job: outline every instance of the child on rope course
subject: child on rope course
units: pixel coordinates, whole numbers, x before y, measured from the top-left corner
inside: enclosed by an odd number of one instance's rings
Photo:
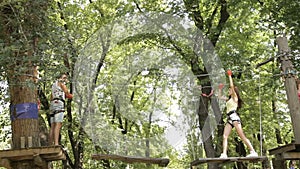
[[[60,128],[61,130],[64,115],[65,107],[65,98],[67,98],[71,99],[74,95],[70,94],[65,84],[69,81],[68,80],[67,74],[64,73],[60,75],[59,76],[56,81],[52,84],[51,100],[50,107],[50,121],[51,125],[49,137],[49,144],[52,145],[59,145],[59,140]]]
[[[226,102],[227,123],[225,125],[223,135],[223,151],[221,154],[220,158],[227,158],[228,138],[231,132],[234,127],[236,128],[237,133],[244,143],[246,144],[250,151],[250,154],[246,156],[249,157],[254,157],[258,156],[249,140],[248,140],[243,131],[240,118],[238,112],[237,112],[240,107],[241,109],[242,101],[240,97],[238,89],[233,83],[232,74],[231,70],[228,70],[227,73],[229,78],[230,86],[228,93],[229,97],[226,97],[221,94],[222,92],[222,88],[225,86],[222,84],[219,85],[219,99],[225,100]]]

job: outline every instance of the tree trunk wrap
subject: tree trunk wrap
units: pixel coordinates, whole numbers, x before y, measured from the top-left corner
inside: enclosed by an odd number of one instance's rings
[[[38,113],[37,100],[37,89],[34,83],[30,77],[26,76],[13,76],[19,72],[15,72],[11,77],[10,82],[10,92],[11,100],[10,111],[11,119],[12,133],[13,149],[28,148],[28,145],[31,145],[32,147],[36,147],[40,146],[39,139]],[[28,144],[28,138],[32,139],[32,143]],[[21,138],[23,141],[23,145],[21,148]],[[30,68],[27,69],[30,70]]]

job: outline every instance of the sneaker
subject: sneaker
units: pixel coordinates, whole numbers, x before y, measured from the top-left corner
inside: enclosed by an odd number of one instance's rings
[[[219,158],[228,158],[227,155],[228,154],[221,153],[221,154]]]
[[[249,154],[245,157],[258,157],[258,155],[255,151],[251,151],[250,154]]]

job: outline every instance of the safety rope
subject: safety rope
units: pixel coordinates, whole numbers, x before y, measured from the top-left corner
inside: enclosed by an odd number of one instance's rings
[[[260,132],[260,154],[262,157],[262,147],[263,149],[262,144],[262,140],[263,136],[262,133],[263,135],[262,130],[262,113],[261,98],[261,81],[260,70],[259,72],[258,83],[259,87],[258,85],[259,91],[258,90],[259,95],[259,99],[258,97],[259,101],[259,106],[260,118],[259,122]]]

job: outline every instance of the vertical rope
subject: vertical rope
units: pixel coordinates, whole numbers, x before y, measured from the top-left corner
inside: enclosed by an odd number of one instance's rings
[[[198,145],[194,146],[194,142],[195,144],[193,137],[192,132],[190,133],[192,145],[191,150],[192,148],[192,159],[195,160],[196,160],[197,156],[196,158],[195,150],[195,146],[196,148],[197,146]]]
[[[262,157],[262,137],[263,139],[262,130],[262,112],[261,97],[261,81],[260,68],[259,71],[259,87],[258,85],[259,89],[259,106],[260,118],[259,122],[260,128],[260,154]]]

